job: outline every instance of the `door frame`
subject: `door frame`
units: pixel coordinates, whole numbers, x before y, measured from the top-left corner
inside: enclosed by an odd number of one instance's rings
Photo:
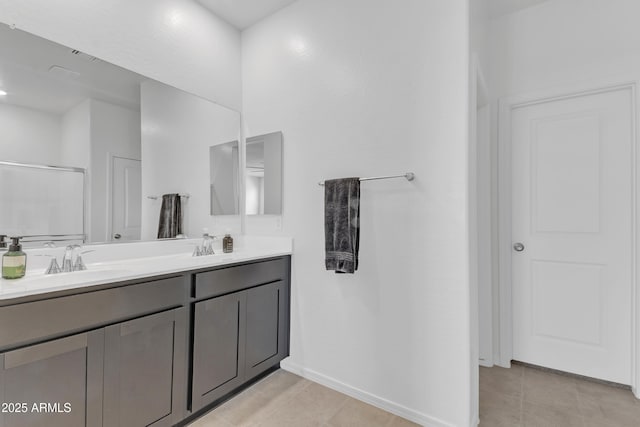
[[[469,109],[468,172],[467,182],[469,191],[467,196],[468,212],[468,241],[470,308],[469,316],[470,346],[470,383],[471,387],[470,400],[470,425],[474,426],[479,423],[479,346],[480,339],[479,306],[479,261],[478,257],[479,251],[478,220],[479,204],[476,180],[480,166],[478,154],[478,146],[479,136],[477,130],[480,109],[484,108],[489,111],[489,121],[490,123],[490,94],[478,53],[473,53],[470,58],[469,81]],[[490,135],[486,135],[488,144],[490,142]],[[490,129],[489,122],[486,130]]]
[[[491,173],[491,120],[492,108],[489,89],[478,54],[474,53],[471,57],[470,77],[469,166],[469,233],[470,278],[472,301],[471,323],[473,352],[472,357],[481,366],[489,367],[493,366],[495,357],[493,336],[495,327],[493,319],[489,325],[490,336],[489,345],[492,349],[487,359],[480,360],[480,344],[482,337],[480,329],[480,305],[481,292],[483,283],[480,274],[480,247],[483,243],[491,245],[493,228],[491,228],[488,242],[480,239],[479,213],[488,209],[490,216],[493,209],[493,198],[483,199],[479,196],[477,184],[480,171]],[[478,132],[478,124],[486,118],[486,131],[481,136]],[[493,312],[493,289],[491,290],[491,304],[488,308],[489,312]],[[492,265],[490,265],[491,276],[488,286],[493,288],[492,282],[493,278]],[[489,177],[489,186],[487,190],[491,193],[491,177]],[[485,146],[481,146],[478,142],[486,142]],[[481,157],[488,162],[481,163]]]
[[[498,273],[499,297],[499,356],[496,364],[503,367],[510,367],[513,354],[512,281],[512,253],[511,246],[512,242],[511,229],[512,223],[511,208],[512,204],[511,195],[511,116],[514,109],[523,107],[555,101],[628,89],[631,99],[632,127],[631,131],[632,147],[632,205],[632,262],[631,341],[631,375],[630,382],[634,395],[640,399],[640,359],[640,314],[638,309],[640,305],[640,284],[638,280],[638,243],[640,239],[640,198],[637,194],[640,184],[638,169],[640,162],[637,138],[637,122],[638,100],[636,95],[637,81],[623,83],[548,90],[525,95],[499,98],[498,105],[498,223],[499,269]]]

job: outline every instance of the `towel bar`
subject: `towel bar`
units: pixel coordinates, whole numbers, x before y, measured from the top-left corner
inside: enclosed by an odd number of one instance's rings
[[[384,179],[401,178],[405,178],[409,181],[411,181],[415,179],[415,174],[412,172],[407,172],[407,173],[399,175],[382,176],[374,177],[360,178],[359,181],[379,180]],[[317,184],[324,187],[324,181],[322,181]]]
[[[180,194],[178,195],[182,198],[189,198],[190,196],[191,195],[187,193],[185,194]],[[152,195],[154,196],[147,196],[148,199],[156,200],[160,197],[158,196]]]

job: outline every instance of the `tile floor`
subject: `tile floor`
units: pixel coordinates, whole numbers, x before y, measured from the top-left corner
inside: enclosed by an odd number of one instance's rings
[[[316,426],[331,427],[374,427],[378,426],[393,427],[418,426],[416,424],[327,388],[282,370],[278,370],[246,390],[189,425],[189,427],[312,427]]]
[[[640,427],[640,402],[635,398],[630,390],[615,387],[515,364],[509,369],[496,367],[490,368],[480,367],[480,427]]]

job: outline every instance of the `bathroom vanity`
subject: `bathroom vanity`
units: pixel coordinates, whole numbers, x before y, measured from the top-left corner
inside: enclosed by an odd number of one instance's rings
[[[209,99],[177,89],[70,48],[5,25],[0,25],[0,64],[6,81],[22,82],[2,106],[12,128],[0,161],[4,182],[21,183],[0,188],[4,203],[0,218],[1,234],[24,236],[28,256],[26,277],[0,283],[0,427],[47,426],[169,426],[184,423],[273,368],[288,354],[291,238],[237,238],[234,253],[191,257],[200,239],[156,240],[162,195],[173,190],[183,198],[185,234],[196,236],[209,227],[236,231],[243,228],[239,209],[245,175],[255,194],[252,214],[265,214],[279,225],[282,212],[282,135],[278,133],[249,138],[249,156],[243,159],[245,140],[237,141],[241,126],[240,112]],[[44,275],[52,256],[61,259],[65,245],[90,242],[119,242],[92,245],[81,252],[88,271]],[[63,247],[53,248],[53,240]]]
[[[271,255],[264,251],[233,258],[217,256],[170,261],[162,257],[145,260],[149,264],[163,265],[172,272],[163,274],[135,273],[130,265],[128,271],[133,278],[111,281],[106,273],[92,285],[30,294],[26,290],[21,297],[0,299],[0,401],[4,405],[0,413],[0,427],[35,426],[172,426],[207,408],[275,366],[288,355],[289,325],[290,254]],[[131,264],[144,268],[145,258]],[[46,282],[47,276],[32,279]],[[120,262],[116,271],[124,271]]]

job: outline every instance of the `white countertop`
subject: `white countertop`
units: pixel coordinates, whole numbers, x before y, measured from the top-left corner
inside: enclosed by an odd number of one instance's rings
[[[57,256],[59,264],[64,248],[27,250],[27,273],[24,278],[12,280],[0,279],[0,300],[6,300],[65,290],[76,289],[123,281],[150,277],[260,259],[292,254],[292,239],[285,237],[255,237],[243,236],[235,239],[233,253],[222,253],[220,245],[214,246],[215,255],[192,257],[193,248],[200,243],[199,239],[161,241],[120,244],[88,245],[82,249],[94,251],[83,255],[88,270],[76,272],[47,275],[43,274],[51,256]]]

